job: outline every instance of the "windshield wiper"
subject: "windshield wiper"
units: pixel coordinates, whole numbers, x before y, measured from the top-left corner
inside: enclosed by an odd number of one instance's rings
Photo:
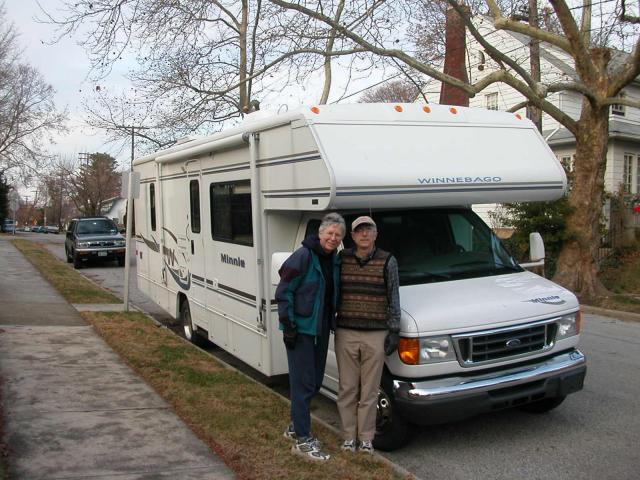
[[[404,270],[399,270],[399,274],[403,276],[409,277],[413,280],[417,279],[444,279],[446,280],[451,278],[451,275],[446,274],[436,273],[426,271]]]
[[[477,260],[475,261],[471,261],[454,264],[451,266],[456,267],[465,266],[480,265],[484,265],[507,269],[509,270],[518,272],[521,271],[521,267],[510,265],[505,264],[500,262],[496,262],[487,260]]]

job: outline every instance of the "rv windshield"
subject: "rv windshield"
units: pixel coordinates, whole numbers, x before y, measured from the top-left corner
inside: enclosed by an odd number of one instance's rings
[[[487,225],[471,210],[460,208],[413,210],[381,212],[374,212],[373,217],[377,224],[379,232],[376,244],[381,248],[392,252],[398,261],[401,285],[407,285],[445,281],[510,273],[523,271],[513,259]],[[351,247],[353,243],[348,235],[344,242],[346,247]],[[346,215],[347,226],[357,215]]]

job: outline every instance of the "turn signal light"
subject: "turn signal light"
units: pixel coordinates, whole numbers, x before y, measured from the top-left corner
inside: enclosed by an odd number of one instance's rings
[[[407,338],[401,337],[399,341],[398,350],[399,356],[403,363],[410,365],[417,365],[419,360],[419,340],[416,338]]]
[[[397,112],[402,112],[403,110],[402,106],[398,105],[397,105],[394,107]]]
[[[580,310],[578,310],[578,312],[576,314],[575,324],[576,328],[576,333],[580,333],[581,331],[581,329],[582,315]]]
[[[310,109],[313,113],[318,114],[320,113],[320,109],[316,106],[312,106],[314,107],[310,107],[312,108]]]
[[[429,113],[431,112],[431,108],[429,106],[425,106],[424,105],[423,110],[425,113]]]

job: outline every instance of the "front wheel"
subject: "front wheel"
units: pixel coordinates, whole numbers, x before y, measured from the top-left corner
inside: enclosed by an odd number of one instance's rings
[[[78,254],[74,252],[73,257],[73,265],[75,269],[80,269],[82,266],[82,260]]]
[[[401,447],[408,441],[409,426],[405,419],[401,416],[397,410],[397,405],[393,397],[391,381],[384,373],[378,394],[378,398],[376,424],[376,432],[373,444],[376,449],[383,451],[391,451]]]
[[[203,336],[198,334],[194,330],[190,312],[189,304],[187,300],[185,300],[181,303],[180,310],[180,316],[184,331],[185,338],[195,345],[199,347],[203,347],[206,345],[207,341]]]
[[[557,407],[565,400],[566,396],[557,396],[555,397],[545,398],[545,399],[531,403],[519,406],[518,408],[522,411],[536,414],[545,413],[554,409]]]

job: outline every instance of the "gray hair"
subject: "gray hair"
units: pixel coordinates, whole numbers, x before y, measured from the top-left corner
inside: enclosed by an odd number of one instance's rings
[[[319,233],[323,232],[326,228],[332,225],[338,225],[342,230],[343,235],[347,234],[346,233],[346,224],[344,219],[339,213],[332,212],[325,215],[322,219],[319,228]]]

